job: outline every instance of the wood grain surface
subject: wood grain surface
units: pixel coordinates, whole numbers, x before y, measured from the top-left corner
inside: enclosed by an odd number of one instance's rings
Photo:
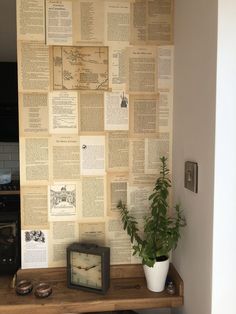
[[[31,280],[34,286],[40,282],[46,282],[50,284],[53,290],[52,295],[44,299],[39,299],[35,297],[34,292],[25,296],[20,296],[16,295],[15,290],[12,286],[12,277],[6,276],[0,277],[0,314],[74,314],[95,312],[108,311],[129,310],[168,307],[178,307],[183,305],[183,281],[171,263],[169,271],[169,275],[174,283],[176,288],[176,294],[170,295],[165,291],[158,293],[152,292],[147,289],[146,283],[141,265],[129,265],[111,266],[111,276],[110,287],[107,293],[104,295],[67,288],[66,277],[66,268],[31,269],[25,270],[19,270],[17,274],[17,281],[24,279]]]

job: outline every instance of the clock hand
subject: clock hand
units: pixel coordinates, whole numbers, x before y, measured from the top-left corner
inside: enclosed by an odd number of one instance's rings
[[[91,269],[96,267],[97,266],[99,265],[94,265],[86,267],[78,266],[72,266],[79,269],[83,269],[83,270],[87,271]]]
[[[79,269],[86,269],[86,267],[76,266],[72,266]]]
[[[74,266],[75,268],[82,269],[82,267],[78,266]]]
[[[97,266],[99,265],[92,265],[94,266],[86,267],[85,269],[86,271],[96,267]]]

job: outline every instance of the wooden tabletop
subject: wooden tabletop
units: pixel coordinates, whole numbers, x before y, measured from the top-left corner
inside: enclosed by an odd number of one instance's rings
[[[169,271],[169,276],[174,283],[177,291],[174,295],[170,295],[165,291],[158,293],[152,292],[147,289],[146,283],[141,265],[127,265],[111,266],[111,279],[109,291],[104,295],[67,288],[66,279],[66,268],[60,268],[18,270],[17,281],[24,279],[30,280],[35,285],[40,282],[47,282],[52,286],[53,292],[48,298],[42,299],[36,298],[33,292],[25,296],[20,296],[15,293],[15,289],[12,286],[12,278],[5,276],[0,277],[0,313],[9,314],[73,314],[93,312],[144,309],[166,307],[180,307],[183,303],[183,281],[171,263]]]

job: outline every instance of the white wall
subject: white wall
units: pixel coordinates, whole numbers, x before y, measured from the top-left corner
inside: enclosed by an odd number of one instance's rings
[[[187,220],[187,226],[184,230],[179,246],[173,256],[173,262],[183,278],[185,287],[185,303],[183,308],[173,311],[174,313],[195,314],[211,314],[212,246],[213,220],[214,149],[215,109],[216,81],[216,59],[217,25],[217,0],[182,0],[175,2],[175,62],[174,113],[173,154],[173,188],[175,201],[181,201]],[[184,188],[184,163],[188,160],[198,162],[199,176],[198,195]]]
[[[236,78],[236,12],[236,4],[235,0],[219,0],[218,37],[217,89],[216,110],[216,123],[215,176],[214,218],[213,275],[212,306],[212,314],[220,314],[224,313],[231,314],[236,314],[236,302],[235,293],[236,273],[235,269],[236,257],[236,237],[235,233],[236,227]]]

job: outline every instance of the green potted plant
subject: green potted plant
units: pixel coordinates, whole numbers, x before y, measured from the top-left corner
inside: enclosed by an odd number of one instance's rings
[[[137,221],[129,212],[126,205],[120,200],[117,207],[120,211],[124,228],[130,237],[133,250],[133,255],[137,255],[141,257],[145,275],[147,280],[147,285],[150,290],[158,292],[163,290],[165,286],[165,282],[169,266],[169,254],[171,250],[176,248],[180,235],[180,229],[186,225],[185,219],[178,203],[174,208],[174,213],[170,216],[169,209],[168,198],[171,185],[171,181],[169,177],[169,170],[167,167],[167,157],[160,157],[161,163],[160,175],[157,179],[152,193],[149,197],[150,203],[150,214],[144,218],[144,226],[142,234],[139,230]],[[160,271],[162,278],[157,280],[153,272]]]

